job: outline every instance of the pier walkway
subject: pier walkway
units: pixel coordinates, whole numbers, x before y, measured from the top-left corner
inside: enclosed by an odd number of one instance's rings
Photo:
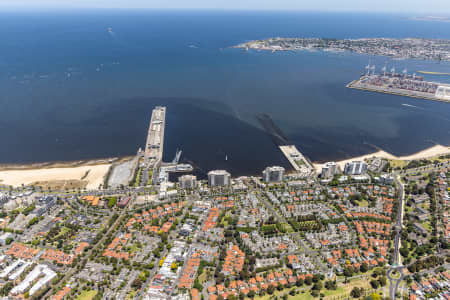
[[[166,112],[166,108],[164,107],[158,106],[153,109],[148,131],[146,144],[144,156],[144,161],[146,166],[153,167],[158,165],[162,162],[164,141],[165,122]]]
[[[284,146],[279,146],[280,149],[291,164],[294,169],[299,172],[305,175],[305,176],[308,175],[315,170],[313,166],[303,154],[297,149],[295,145],[282,145]]]

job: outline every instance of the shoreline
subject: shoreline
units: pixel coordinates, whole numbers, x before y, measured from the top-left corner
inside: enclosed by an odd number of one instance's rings
[[[445,155],[450,154],[450,146],[445,146],[438,144],[424,149],[418,152],[408,155],[401,156],[397,156],[380,149],[380,150],[368,154],[341,160],[335,162],[338,164],[342,171],[346,163],[354,161],[362,160],[374,157],[378,157],[383,158],[390,160],[408,161],[424,159],[436,157],[441,155]],[[322,167],[326,163],[320,163],[314,162],[313,164],[316,170],[316,171],[320,172]]]
[[[134,156],[87,160],[48,162],[25,164],[0,164],[0,185],[10,185],[16,187],[23,185],[30,185],[37,182],[68,181],[85,181],[87,189],[96,189],[101,184],[112,166],[125,162],[133,158]],[[370,153],[354,157],[346,158],[335,162],[342,170],[346,163],[351,161],[362,160],[374,157],[384,158],[390,160],[407,161],[431,158],[450,154],[450,146],[445,146],[438,144],[409,155],[397,156],[380,149],[380,150]],[[316,162],[313,162],[314,169],[320,173],[322,167],[326,162]]]
[[[93,166],[105,164],[110,164],[124,162],[133,158],[135,156],[127,155],[129,156],[114,157],[108,158],[86,159],[75,160],[61,161],[62,160],[56,161],[39,162],[29,163],[0,163],[0,171],[21,170],[47,169],[58,168],[72,168],[84,166]]]
[[[46,186],[52,185],[72,187],[84,187],[87,189],[98,189],[104,182],[105,177],[114,165],[125,162],[133,158],[127,155],[126,157],[89,160],[82,160],[63,162],[51,162],[27,164],[4,164],[0,165],[0,185],[6,185],[15,187],[35,185]]]

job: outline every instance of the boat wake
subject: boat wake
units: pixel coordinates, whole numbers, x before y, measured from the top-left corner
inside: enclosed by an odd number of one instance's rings
[[[425,111],[426,113],[430,113],[433,112],[425,108],[412,105],[403,103],[402,105],[408,107],[419,109]],[[450,122],[450,119],[445,116],[441,113],[433,113],[433,116],[449,122]]]
[[[420,109],[425,109],[417,106],[416,106],[408,104],[403,103],[402,105],[408,107],[410,107]]]

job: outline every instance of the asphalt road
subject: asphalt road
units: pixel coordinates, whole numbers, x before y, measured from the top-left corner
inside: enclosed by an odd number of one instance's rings
[[[396,235],[394,241],[394,247],[393,264],[388,271],[387,276],[390,282],[389,295],[392,300],[395,300],[398,287],[404,276],[403,272],[404,266],[401,266],[399,249],[401,245],[401,235],[403,214],[404,196],[404,187],[400,180],[398,174],[394,179],[397,185],[399,190],[398,197],[398,209],[397,218],[395,226]],[[392,273],[396,271],[400,273],[400,278],[393,278]]]

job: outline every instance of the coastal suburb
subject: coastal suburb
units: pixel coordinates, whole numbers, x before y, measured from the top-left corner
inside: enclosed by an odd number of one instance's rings
[[[328,300],[347,299],[449,299],[450,281],[450,148],[438,145],[410,156],[398,157],[382,151],[342,161],[313,163],[294,145],[282,144],[278,147],[290,167],[268,166],[258,175],[235,177],[226,170],[207,170],[207,176],[196,178],[193,165],[179,162],[183,152],[178,151],[172,161],[163,162],[166,115],[171,113],[165,106],[156,106],[149,115],[148,132],[141,148],[131,157],[61,163],[44,163],[24,166],[4,165],[0,167],[0,255],[0,294],[3,299],[161,299],[195,300],[252,299],[324,299]],[[368,84],[384,78],[400,78],[390,74],[377,77],[368,70],[363,79]]]

